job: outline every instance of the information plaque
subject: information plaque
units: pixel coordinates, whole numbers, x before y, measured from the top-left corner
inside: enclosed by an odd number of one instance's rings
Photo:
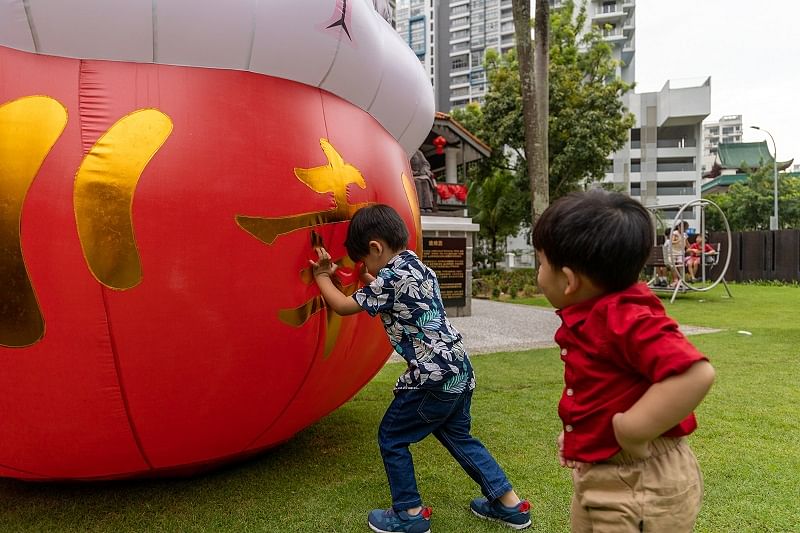
[[[436,273],[439,283],[444,306],[462,307],[466,305],[466,238],[450,237],[423,237],[423,262]]]

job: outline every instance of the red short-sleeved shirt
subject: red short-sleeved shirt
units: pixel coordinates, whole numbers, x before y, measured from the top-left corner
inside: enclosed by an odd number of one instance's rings
[[[707,359],[680,333],[677,323],[666,315],[663,305],[645,284],[638,283],[622,291],[607,294],[557,311],[563,323],[554,336],[561,349],[561,357],[565,364],[565,387],[559,405],[559,414],[564,426],[564,458],[586,462],[598,462],[608,459],[620,451],[613,432],[612,415],[628,410],[654,383],[684,372],[696,362]],[[677,437],[690,434],[698,426],[692,413],[662,436]]]

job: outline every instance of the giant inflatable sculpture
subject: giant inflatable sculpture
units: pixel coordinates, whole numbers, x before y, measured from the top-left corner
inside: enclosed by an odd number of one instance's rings
[[[408,161],[433,122],[433,97],[428,77],[412,51],[366,0],[7,0],[0,2],[0,476],[28,479],[101,479],[189,472],[276,445],[346,402],[376,373],[391,352],[380,323],[363,314],[342,318],[326,308],[308,268],[312,242],[323,242],[345,271],[354,269],[342,245],[350,216],[359,207],[377,201],[395,206],[411,229],[413,249],[420,238],[419,213]],[[339,278],[344,291],[355,291],[358,279],[352,275]]]

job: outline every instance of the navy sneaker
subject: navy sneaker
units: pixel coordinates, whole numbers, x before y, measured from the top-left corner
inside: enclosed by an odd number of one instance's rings
[[[397,512],[392,509],[374,509],[369,513],[368,524],[371,530],[377,533],[392,533],[396,532],[411,533],[430,533],[430,519],[432,512],[431,507],[423,507],[420,513],[416,515],[410,515],[404,511]]]
[[[514,529],[525,529],[531,525],[530,514],[530,504],[527,500],[523,500],[514,507],[506,507],[498,499],[490,502],[485,498],[476,498],[471,502],[470,506],[473,513],[480,518],[496,521],[504,524]]]

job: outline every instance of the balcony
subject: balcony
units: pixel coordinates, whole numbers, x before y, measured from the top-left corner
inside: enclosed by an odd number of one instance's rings
[[[619,4],[615,4],[608,6],[604,5],[598,7],[593,17],[593,21],[598,24],[618,21],[627,17],[627,13],[623,10]]]
[[[603,28],[601,32],[604,41],[614,44],[624,42],[627,38],[621,28],[615,28],[607,29]]]

